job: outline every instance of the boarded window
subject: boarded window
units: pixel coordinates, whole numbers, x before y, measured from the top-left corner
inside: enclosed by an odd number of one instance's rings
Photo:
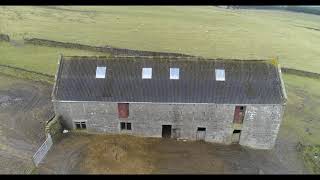
[[[174,80],[179,79],[179,68],[170,68],[170,79],[176,79]]]
[[[129,103],[118,103],[118,112],[119,118],[128,118],[129,114]]]
[[[234,123],[241,124],[243,123],[244,115],[245,117],[245,108],[246,110],[245,106],[236,106],[235,108],[234,119]]]
[[[215,69],[215,73],[216,81],[225,81],[225,70],[223,69]]]
[[[97,67],[96,70],[96,78],[105,78],[106,72],[106,67]]]
[[[131,130],[131,123],[127,122],[120,122],[120,129],[123,130]]]
[[[152,77],[152,68],[143,68],[142,71],[142,79],[151,79]]]

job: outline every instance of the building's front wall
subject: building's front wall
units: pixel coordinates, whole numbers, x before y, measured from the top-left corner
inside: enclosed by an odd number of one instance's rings
[[[69,129],[74,129],[74,121],[87,121],[87,131],[91,133],[127,133],[140,136],[153,137],[162,137],[162,125],[172,125],[173,132],[172,137],[195,140],[197,135],[197,128],[202,127],[206,128],[205,137],[205,141],[230,144],[232,135],[234,129],[233,122],[235,105],[207,104],[167,104],[145,103],[129,103],[129,118],[119,118],[118,115],[117,103],[101,102],[54,102],[55,110],[57,114],[61,114],[64,120],[63,125]],[[245,118],[243,123],[239,144],[255,148],[269,149],[273,147],[279,129],[282,113],[282,105],[247,105]],[[132,122],[132,131],[120,131],[120,122],[127,122]]]

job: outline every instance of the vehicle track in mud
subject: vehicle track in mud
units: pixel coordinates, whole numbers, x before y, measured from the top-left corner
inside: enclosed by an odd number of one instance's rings
[[[226,145],[209,143],[192,141],[178,141],[171,139],[145,138],[121,135],[99,135],[70,133],[64,135],[64,138],[52,148],[38,170],[39,174],[108,174],[147,174],[151,173],[160,174],[297,174],[310,173],[304,168],[302,159],[298,159],[295,140],[288,141],[288,136],[280,133],[276,147],[271,150],[256,150],[236,145]],[[283,140],[287,142],[282,144]]]
[[[45,135],[44,130],[45,122],[53,112],[53,109],[50,94],[51,96],[52,85],[26,80],[18,79],[10,76],[0,75],[0,152],[0,165],[1,163],[0,174],[15,174],[28,173],[33,169],[32,158],[33,155],[41,145],[45,139]]]

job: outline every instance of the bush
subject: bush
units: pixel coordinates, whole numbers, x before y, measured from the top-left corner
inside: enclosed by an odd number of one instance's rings
[[[63,127],[62,126],[60,120],[61,120],[61,116],[60,115],[56,115],[52,120],[48,122],[45,128],[45,132],[46,134],[50,134],[52,138],[53,142],[54,143],[58,141],[62,136]]]
[[[309,168],[315,173],[319,174],[320,172],[320,145],[313,145],[315,146],[308,145],[310,146],[305,146],[303,149],[303,158],[308,168]]]

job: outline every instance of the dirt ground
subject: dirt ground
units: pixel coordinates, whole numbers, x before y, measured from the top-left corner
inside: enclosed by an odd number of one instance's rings
[[[33,170],[33,165],[31,159],[33,155],[45,139],[44,128],[44,123],[52,113],[52,107],[50,94],[52,89],[49,84],[38,83],[31,81],[22,80],[0,74],[0,152],[0,174],[14,174],[27,173]]]
[[[272,151],[262,150],[255,150],[235,145],[225,145],[192,141],[178,141],[171,139],[145,138],[122,135],[95,135],[72,133],[67,133],[62,140],[51,149],[47,157],[41,164],[38,170],[40,174],[139,174],[229,174],[294,174],[310,173],[304,167],[302,159],[298,156],[296,148],[296,142],[292,141],[293,137],[288,137],[288,134],[280,133],[276,147]]]

